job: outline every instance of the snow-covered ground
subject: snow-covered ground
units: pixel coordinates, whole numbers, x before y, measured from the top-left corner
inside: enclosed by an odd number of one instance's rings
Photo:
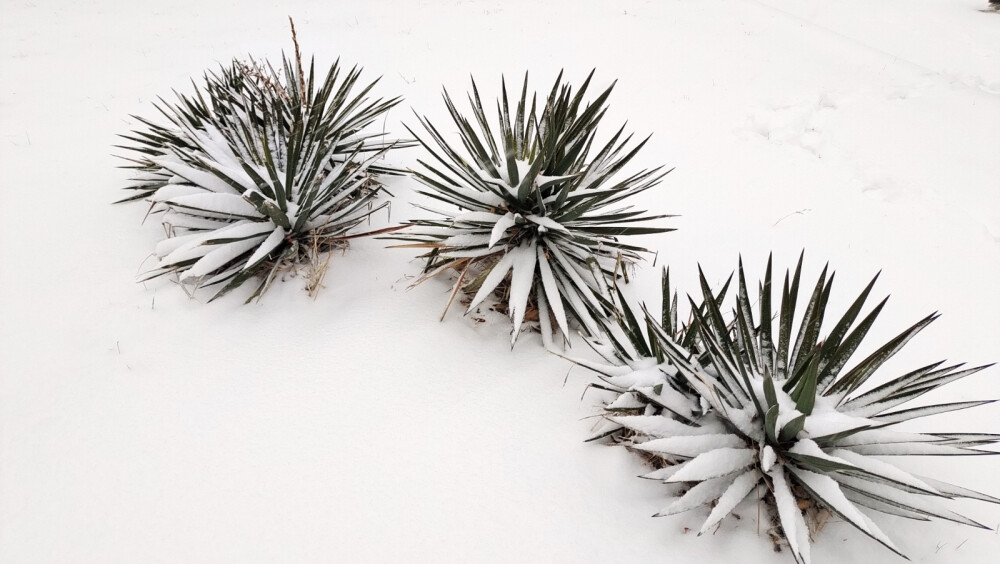
[[[418,267],[408,250],[383,250],[384,241],[361,241],[333,261],[323,293],[311,301],[297,279],[275,286],[260,304],[243,306],[237,296],[205,305],[166,281],[137,285],[134,277],[160,235],[154,221],[141,226],[144,206],[111,206],[128,177],[112,154],[117,135],[138,126],[130,114],[154,117],[152,101],[233,56],[276,57],[290,46],[286,15],[294,16],[303,48],[325,66],[336,56],[365,65],[369,77],[384,75],[377,94],[396,95],[437,123],[446,123],[441,85],[461,98],[472,72],[485,96],[497,91],[501,74],[519,79],[526,68],[536,89],[546,91],[560,68],[577,81],[595,66],[598,87],[618,78],[606,127],[625,121],[640,135],[655,134],[635,166],[666,164],[678,168],[638,203],[656,211],[679,214],[676,232],[642,241],[658,252],[657,265],[640,267],[630,291],[636,299],[656,300],[660,265],[669,264],[675,284],[695,294],[698,261],[714,283],[723,281],[742,252],[751,279],[759,275],[770,250],[783,270],[805,248],[808,278],[828,259],[839,275],[830,306],[839,312],[875,271],[883,271],[875,292],[894,295],[868,339],[882,342],[933,310],[945,314],[891,362],[889,373],[946,358],[980,364],[1000,358],[1000,13],[983,13],[987,0],[515,1],[72,2],[4,0],[0,5],[0,562],[791,562],[789,554],[775,555],[753,505],[744,506],[712,536],[694,536],[706,513],[651,519],[670,499],[659,484],[637,479],[642,463],[623,449],[583,443],[601,397],[584,391],[592,376],[538,347],[538,335],[524,335],[512,353],[503,322],[478,323],[455,309],[439,324],[449,285],[437,280],[406,291]],[[878,517],[877,522],[915,562],[993,562],[1000,534],[954,525]],[[830,522],[816,540],[814,562],[896,562],[900,559],[842,523]],[[919,472],[1000,496],[1000,459],[915,460]],[[1000,431],[1000,405],[920,421],[923,429]],[[1000,397],[1000,368],[943,389],[937,400]],[[391,181],[398,201],[379,226],[411,217],[412,180]],[[969,503],[956,508],[993,528],[1000,526],[1000,506]],[[415,120],[400,106],[384,124],[393,133]],[[412,148],[395,157],[410,166],[422,152]]]

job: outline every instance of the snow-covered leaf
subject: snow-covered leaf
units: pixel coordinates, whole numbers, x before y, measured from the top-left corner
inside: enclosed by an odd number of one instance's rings
[[[829,477],[789,465],[788,470],[794,475],[799,484],[803,486],[814,498],[831,511],[867,535],[901,556],[902,554],[892,541],[851,502],[847,499],[837,483]]]
[[[690,461],[683,469],[672,476],[669,481],[673,482],[694,481],[699,481],[713,478],[746,468],[756,461],[757,453],[754,449],[742,448],[727,448],[715,449],[698,455]]]
[[[537,255],[535,241],[525,241],[517,248],[510,251],[507,256],[511,257],[512,263],[511,289],[509,298],[510,312],[513,322],[513,331],[511,345],[515,342],[526,313],[527,305],[534,278]]]
[[[569,335],[569,326],[558,285],[550,267],[548,258],[542,245],[536,245],[537,258],[542,286],[545,294],[548,299],[548,303],[555,318],[558,328],[565,335]]]
[[[549,217],[534,215],[530,214],[525,216],[525,219],[547,229],[568,233],[569,231],[566,227]]]
[[[709,451],[722,448],[739,449],[746,445],[739,437],[729,434],[708,434],[704,435],[684,436],[676,436],[654,439],[634,447],[645,451],[679,456],[694,457]]]
[[[492,248],[501,239],[502,239],[506,231],[515,224],[514,213],[508,212],[497,221],[491,232],[488,242],[488,248]]]
[[[740,502],[755,489],[760,480],[760,475],[756,469],[752,469],[735,478],[720,498],[700,530],[699,535],[705,533],[733,511]]]
[[[200,278],[220,268],[253,249],[261,243],[263,235],[251,238],[223,244],[206,254],[189,268],[185,271],[183,280]]]
[[[789,543],[789,547],[795,560],[801,564],[808,564],[810,560],[810,549],[807,526],[799,509],[798,503],[787,482],[783,465],[776,465],[768,474],[772,480],[773,493],[780,520],[785,536]]]
[[[282,242],[286,233],[284,228],[277,226],[260,245],[250,257],[243,268],[243,270],[250,268],[262,260]]]
[[[610,417],[611,420],[641,434],[653,437],[669,437],[703,435],[712,433],[714,429],[689,425],[680,422],[673,418],[659,415],[653,416],[618,416]]]
[[[514,263],[514,257],[509,253],[502,256],[500,260],[492,267],[467,309],[467,313],[473,310],[488,296],[495,290],[504,279]]]
[[[164,202],[169,205],[218,215],[214,217],[255,218],[265,217],[240,195],[225,193],[203,193],[175,197]]]
[[[687,491],[684,495],[653,516],[666,516],[684,512],[709,503],[719,498],[728,489],[735,479],[734,475],[725,475],[700,482]]]

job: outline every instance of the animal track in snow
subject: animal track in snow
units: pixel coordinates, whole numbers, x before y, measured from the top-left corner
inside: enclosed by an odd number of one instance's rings
[[[810,101],[779,105],[775,105],[750,116],[746,130],[762,137],[773,143],[798,147],[807,151],[821,159],[824,146],[824,127],[830,115],[838,107],[833,94],[823,94]]]

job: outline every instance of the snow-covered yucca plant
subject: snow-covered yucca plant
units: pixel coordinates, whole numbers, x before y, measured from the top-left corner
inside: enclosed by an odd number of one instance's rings
[[[830,514],[837,516],[898,554],[899,550],[862,510],[867,509],[919,520],[937,518],[987,528],[942,506],[941,500],[966,497],[1000,504],[1000,499],[907,472],[875,456],[996,454],[980,448],[1000,441],[1000,435],[979,433],[917,433],[895,430],[893,426],[916,418],[983,405],[991,400],[946,403],[896,409],[930,391],[986,368],[936,363],[890,379],[874,387],[864,387],[881,366],[938,315],[925,317],[849,369],[845,368],[885,304],[885,299],[857,321],[875,280],[871,281],[821,341],[833,277],[824,268],[796,328],[795,322],[802,258],[790,280],[787,272],[777,312],[771,309],[771,264],[769,260],[757,302],[759,307],[756,320],[740,264],[734,316],[727,323],[703,275],[704,308],[693,307],[693,322],[698,334],[692,349],[679,343],[669,328],[651,319],[647,326],[666,362],[660,363],[663,388],[674,385],[677,399],[697,397],[690,405],[691,416],[672,406],[653,415],[611,415],[611,421],[633,433],[630,446],[658,458],[660,468],[646,476],[685,486],[686,492],[657,515],[671,515],[707,505],[713,507],[700,532],[707,532],[752,493],[769,505],[777,516],[776,535],[785,539],[796,561],[809,562],[809,537]]]
[[[428,249],[422,281],[451,270],[458,274],[451,300],[460,292],[472,295],[469,312],[490,295],[497,295],[513,322],[512,345],[526,317],[536,313],[547,346],[555,329],[568,336],[570,322],[578,322],[586,334],[599,333],[598,321],[612,310],[607,281],[619,275],[646,250],[620,241],[618,236],[667,232],[670,228],[634,225],[663,217],[616,204],[657,184],[666,173],[657,168],[615,178],[646,141],[626,150],[632,136],[623,136],[624,126],[595,150],[595,136],[613,85],[588,104],[583,103],[593,72],[575,94],[559,75],[539,114],[535,96],[528,98],[527,74],[515,112],[511,114],[505,84],[498,104],[499,122],[491,127],[474,82],[469,98],[478,130],[458,111],[446,91],[443,96],[465,151],[456,148],[425,118],[418,118],[432,142],[414,134],[439,164],[420,162],[424,170],[413,174],[426,188],[420,193],[449,206],[442,210],[421,206],[440,218],[416,220],[401,238],[411,243],[403,246]]]
[[[260,282],[250,299],[260,296],[280,270],[302,263],[310,264],[308,287],[311,293],[319,288],[327,262],[320,257],[358,235],[348,233],[389,202],[373,205],[381,190],[378,174],[402,172],[376,163],[395,143],[365,129],[399,102],[400,98],[371,100],[367,96],[375,82],[355,91],[361,72],[356,66],[344,74],[338,60],[324,77],[316,77],[312,61],[307,74],[303,71],[297,41],[294,61],[284,57],[280,71],[270,65],[236,61],[229,67],[206,75],[204,93],[196,87],[194,97],[179,95],[175,104],[162,101],[158,108],[167,119],[165,126],[137,117],[149,129],[124,136],[135,144],[124,148],[140,153],[131,167],[139,171],[129,189],[136,193],[125,200],[147,199],[153,213],[160,213],[168,238],[156,246],[157,265],[143,276],[144,280],[175,273],[182,284],[191,287],[218,286],[213,300],[255,277]]]

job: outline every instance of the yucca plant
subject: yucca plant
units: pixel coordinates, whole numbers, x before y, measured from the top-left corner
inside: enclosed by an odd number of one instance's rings
[[[667,232],[667,227],[635,225],[666,217],[616,204],[657,184],[666,173],[658,168],[615,178],[647,141],[626,150],[632,136],[623,136],[624,126],[594,151],[597,133],[613,84],[588,104],[584,103],[593,71],[575,93],[560,74],[540,109],[533,94],[529,100],[527,73],[513,114],[510,107],[505,83],[498,104],[499,123],[490,124],[474,81],[469,99],[478,129],[459,112],[446,90],[443,97],[464,150],[455,148],[427,118],[417,116],[429,140],[409,130],[438,163],[419,162],[424,169],[413,174],[426,187],[419,193],[448,206],[443,209],[420,206],[438,217],[414,221],[400,238],[410,243],[399,246],[428,249],[422,281],[453,270],[458,275],[449,304],[460,291],[471,296],[468,312],[494,294],[513,321],[512,345],[529,313],[537,315],[547,346],[555,329],[568,336],[570,323],[576,321],[587,335],[599,333],[598,320],[613,311],[608,281],[620,275],[647,250],[619,241],[619,236]]]
[[[983,405],[993,400],[954,402],[899,409],[904,404],[942,386],[986,368],[934,363],[868,388],[864,386],[884,363],[938,316],[925,317],[849,369],[845,368],[884,306],[885,299],[858,320],[876,279],[871,281],[821,341],[833,277],[823,270],[795,328],[802,258],[793,275],[786,274],[778,309],[771,311],[771,260],[760,285],[756,320],[740,263],[738,271],[738,293],[732,318],[726,322],[704,276],[700,277],[705,307],[691,306],[698,336],[693,348],[681,344],[669,328],[647,315],[647,327],[675,377],[664,380],[663,385],[674,385],[683,398],[695,393],[691,418],[675,409],[640,415],[613,414],[610,421],[631,433],[630,446],[658,459],[657,470],[645,476],[688,487],[685,493],[657,515],[675,514],[710,504],[712,509],[700,532],[709,531],[754,491],[778,516],[774,534],[786,540],[797,562],[810,562],[809,537],[830,514],[839,517],[894,552],[902,554],[861,508],[918,520],[943,519],[982,528],[988,528],[945,507],[939,502],[957,497],[1000,503],[1000,499],[929,478],[916,476],[873,456],[912,455],[984,455],[996,452],[982,448],[1000,441],[1000,435],[981,433],[917,433],[895,430],[894,425],[921,417]]]
[[[355,92],[362,71],[357,66],[344,73],[337,60],[323,78],[316,75],[313,60],[305,74],[296,40],[294,61],[284,56],[280,71],[267,64],[236,62],[217,73],[206,73],[204,92],[196,86],[193,98],[179,94],[177,103],[162,101],[157,107],[168,120],[165,126],[137,117],[148,129],[123,136],[135,144],[124,147],[139,154],[129,167],[139,171],[128,189],[136,193],[122,201],[148,199],[153,213],[160,213],[168,238],[156,246],[157,263],[142,280],[175,273],[184,286],[219,288],[212,300],[255,278],[260,281],[250,300],[261,295],[279,271],[303,263],[311,264],[308,286],[310,293],[319,288],[326,263],[320,256],[363,234],[349,233],[387,203],[375,204],[381,188],[378,176],[403,172],[378,162],[390,148],[400,145],[366,128],[399,102],[400,98],[371,100],[367,97],[375,81]]]

